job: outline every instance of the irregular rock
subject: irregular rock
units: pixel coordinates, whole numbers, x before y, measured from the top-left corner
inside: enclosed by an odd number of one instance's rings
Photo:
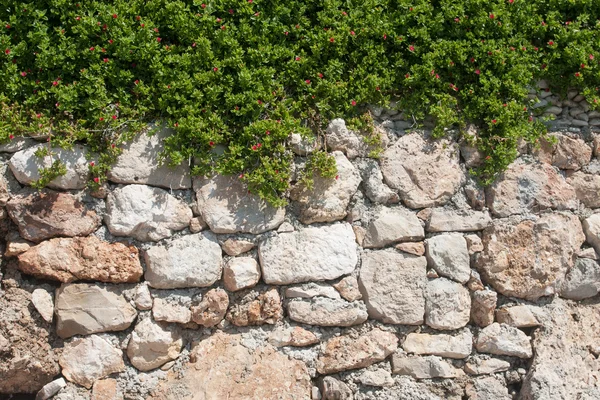
[[[292,150],[296,155],[305,156],[315,151],[319,148],[319,144],[316,139],[316,137],[304,137],[300,134],[296,133],[292,133],[289,138],[288,144]]]
[[[323,396],[323,400],[353,400],[353,393],[351,389],[345,383],[330,376],[325,376],[320,382],[320,386]]]
[[[207,227],[207,226],[208,225],[202,223],[204,222],[199,217],[195,217],[190,220],[189,227],[189,229],[191,233],[196,233],[200,232]],[[205,226],[203,226],[203,225],[207,225]]]
[[[463,209],[461,210],[450,210],[443,208],[436,208],[432,210],[427,229],[428,232],[439,232],[456,231],[460,232],[477,231],[484,229],[492,224],[492,220],[488,213],[484,211],[475,211]]]
[[[55,380],[44,385],[36,395],[35,400],[46,400],[52,397],[57,394],[60,390],[66,386],[67,384],[64,378],[60,378]]]
[[[293,188],[290,193],[290,198],[295,201],[299,208],[300,213],[299,220],[305,224],[310,224],[318,222],[330,222],[343,219],[347,214],[347,209],[351,198],[355,193],[361,181],[360,175],[356,169],[344,155],[340,151],[336,151],[330,154],[335,158],[338,174],[337,179],[325,178],[318,176],[314,176],[314,183],[312,189],[301,183]]]
[[[85,188],[89,178],[89,160],[85,157],[88,153],[86,148],[83,145],[75,144],[72,149],[65,149],[58,147],[52,147],[50,150],[53,156],[38,157],[34,154],[39,150],[48,148],[47,144],[40,144],[17,152],[9,159],[9,165],[12,172],[20,183],[26,185],[30,185],[35,181],[40,179],[40,169],[50,167],[55,160],[60,160],[66,168],[66,173],[54,179],[48,183],[47,187],[55,189],[69,190]]]
[[[296,326],[297,327],[279,328],[273,331],[269,337],[269,342],[276,347],[290,346],[299,347],[303,347],[318,343],[320,341],[315,334],[303,328]]]
[[[130,236],[141,241],[157,241],[172,236],[174,232],[187,228],[193,215],[188,205],[172,196],[165,190],[142,185],[128,185],[116,189],[109,194],[106,201],[107,211],[105,218],[105,222],[111,233],[116,236]]]
[[[514,398],[509,394],[505,383],[494,377],[483,377],[481,378],[475,379],[471,382],[467,383],[465,390],[466,396],[468,396],[468,400],[511,400]]]
[[[594,208],[600,207],[600,196],[597,194],[600,193],[600,175],[589,174],[579,171],[569,176],[567,180],[567,183],[572,186],[575,190],[577,198],[587,207]]]
[[[446,330],[458,329],[464,326],[470,321],[471,300],[468,289],[457,283],[445,278],[439,278],[428,282],[424,292],[425,298],[425,321],[427,325],[435,329]]]
[[[412,333],[408,334],[402,346],[407,353],[411,353],[419,355],[434,355],[451,358],[462,359],[467,357],[471,354],[473,337],[469,330],[465,329],[455,336],[444,334],[439,334],[435,335],[420,333]]]
[[[464,187],[465,196],[466,196],[468,204],[475,210],[482,210],[486,205],[485,191],[479,183],[472,177],[467,177],[467,181]]]
[[[476,253],[478,253],[484,250],[483,244],[480,237],[474,234],[470,234],[472,235],[468,235],[464,236],[465,239],[467,243],[467,247],[470,255],[472,255]]]
[[[254,286],[259,282],[261,274],[259,265],[253,257],[239,257],[237,258],[232,258],[225,266],[223,275],[224,285],[227,290],[232,291],[236,291]]]
[[[363,247],[368,248],[376,248],[383,247],[389,244],[402,241],[412,241],[424,239],[424,231],[419,220],[414,213],[400,208],[382,208],[377,215],[368,225],[366,234],[363,243]]]
[[[270,399],[282,397],[289,399],[309,399],[311,394],[311,380],[306,367],[302,361],[292,359],[268,345],[253,349],[248,349],[241,344],[242,337],[238,334],[228,334],[218,330],[214,334],[201,341],[192,352],[192,363],[185,364],[182,370],[170,372],[167,378],[153,395],[152,400],[171,399],[189,400],[201,398],[206,400],[235,399]]]
[[[444,234],[429,238],[425,241],[428,264],[432,267],[442,276],[448,277],[463,284],[467,282],[470,278],[470,259],[466,241],[462,235],[458,234]]]
[[[326,284],[314,283],[313,281],[308,283],[304,284],[287,288],[285,292],[285,298],[311,298],[320,296],[325,297],[332,299],[339,299],[341,298],[339,294],[334,287]]]
[[[256,195],[248,194],[248,189],[238,178],[233,176],[216,175],[211,178],[196,177],[193,183],[200,215],[214,233],[230,233],[243,232],[257,234],[275,229],[284,221],[285,213],[285,208],[274,208]]]
[[[361,226],[353,225],[352,224],[352,228],[355,234],[356,239],[356,243],[362,246],[366,235],[366,229]]]
[[[10,231],[6,238],[6,249],[4,255],[7,257],[13,257],[23,253],[30,249],[30,248],[36,244],[24,239],[19,236],[18,232]]]
[[[100,217],[74,196],[70,194],[44,190],[40,192],[25,189],[10,200],[7,204],[7,210],[12,220],[18,227],[21,237],[37,243],[56,236],[64,236],[68,237],[79,236],[87,236],[98,228],[101,223]]]
[[[394,354],[392,358],[392,372],[395,374],[404,375],[408,375],[416,379],[447,378],[455,378],[463,376],[464,372],[460,369],[455,367],[451,364],[436,356],[416,357],[408,357],[398,354]]]
[[[497,302],[497,293],[491,290],[485,289],[487,290],[481,290],[471,293],[472,300],[471,311],[471,319],[477,326],[486,327],[494,322],[494,312]]]
[[[336,283],[332,285],[340,294],[345,300],[353,302],[362,298],[362,294],[360,292],[358,282],[355,276],[348,276]]]
[[[327,341],[323,346],[323,351],[317,360],[316,369],[321,374],[330,374],[347,370],[367,367],[376,362],[382,361],[389,355],[396,351],[398,344],[398,339],[394,334],[377,329],[373,329],[367,333],[355,339],[348,336],[341,336],[335,337]]]
[[[144,131],[120,148],[123,150],[107,174],[109,180],[116,183],[129,184],[144,184],[152,186],[157,186],[173,190],[192,188],[189,164],[187,160],[175,168],[161,163],[161,154],[164,150],[164,142],[166,138],[173,134],[172,130],[164,128]]]
[[[340,151],[346,154],[350,159],[358,157],[368,157],[371,151],[376,149],[377,145],[369,145],[362,136],[348,129],[344,120],[339,118],[338,118],[331,121],[328,126],[326,132],[327,147],[332,151]],[[387,136],[382,132],[377,132],[379,139],[382,143],[382,147],[387,146]]]
[[[386,184],[383,183],[383,176],[376,160],[368,159],[363,159],[357,163],[365,190],[365,193],[370,200],[374,203],[386,204],[397,203],[399,202],[399,197],[397,193],[389,188]]]
[[[288,222],[283,222],[279,227],[277,230],[278,233],[283,233],[294,232],[295,230],[294,226]]]
[[[222,247],[225,252],[230,256],[234,257],[249,251],[256,246],[254,243],[246,240],[238,240],[230,238],[224,242]]]
[[[471,277],[468,283],[467,282],[467,287],[472,291],[479,291],[484,290],[484,287],[480,277],[480,275],[477,271],[473,270],[471,270]]]
[[[568,272],[564,281],[560,288],[560,295],[565,298],[576,300],[583,300],[583,299],[595,296],[600,291],[600,264],[591,259],[578,258],[573,268]]]
[[[389,387],[394,385],[394,380],[389,372],[383,369],[379,369],[374,371],[366,370],[357,378],[360,383],[364,385],[378,387]]]
[[[513,356],[521,358],[532,358],[532,348],[529,337],[520,330],[505,324],[494,323],[481,330],[475,342],[475,346],[478,352],[500,355]]]
[[[198,233],[179,237],[162,244],[154,245],[144,252],[144,258],[146,265],[145,279],[152,288],[169,289],[191,287],[209,287],[222,277],[222,251],[214,235]]]
[[[498,323],[503,323],[515,327],[520,328],[535,327],[541,325],[527,305],[520,305],[517,306],[502,308],[496,311],[496,319]]]
[[[19,269],[25,273],[33,275],[38,278],[55,280],[65,283],[81,280],[97,281],[115,283],[129,283],[139,281],[143,271],[139,259],[137,247],[118,243],[107,243],[94,236],[87,237],[65,238],[56,238],[45,241],[33,247],[18,256],[19,262]]]
[[[106,379],[98,380],[93,384],[92,393],[91,400],[123,400],[123,396],[119,391],[117,385],[117,380],[110,378]]]
[[[0,153],[14,153],[26,148],[30,147],[36,144],[36,141],[28,137],[24,137],[16,136],[15,138],[6,143],[0,144]]]
[[[336,300],[328,298],[318,297],[308,300],[297,300],[289,302],[287,308],[288,314],[290,319],[305,324],[323,326],[350,326],[360,324],[366,321],[368,317],[367,310],[363,302],[347,302],[344,300]]]
[[[359,279],[359,287],[364,299],[370,317],[388,323],[396,324],[419,325],[423,323],[423,317],[425,310],[425,303],[423,292],[426,285],[426,258],[402,254],[392,250],[381,250],[364,253]]]
[[[495,358],[483,359],[477,357],[472,359],[465,364],[465,372],[472,375],[480,375],[491,374],[506,371],[510,369],[511,365],[508,361],[503,360]]]
[[[543,211],[549,209],[562,210],[577,209],[577,197],[575,191],[553,167],[545,163],[537,163],[529,164],[522,160],[517,160],[511,164],[487,190],[486,197],[488,206],[495,217],[507,217],[514,214],[521,214]]]
[[[124,288],[116,285],[100,285],[80,283],[64,284],[56,291],[55,311],[57,322],[56,329],[59,336],[63,338],[67,338],[77,334],[86,335],[94,333],[125,330],[129,327],[137,315],[136,311],[128,302],[122,294]]]
[[[177,291],[158,291],[154,292],[154,298],[152,312],[154,320],[168,322],[186,324],[191,321],[192,314],[190,308],[192,304],[192,293],[188,291],[179,290]]]
[[[599,260],[600,256],[597,254],[593,248],[587,248],[583,249],[580,249],[575,255],[579,258],[584,258],[594,260]]]
[[[252,293],[244,298],[240,303],[232,305],[229,310],[226,317],[228,321],[237,326],[245,326],[269,324],[272,325],[283,318],[283,313],[280,296],[277,290],[273,288],[261,293]]]
[[[277,284],[281,285],[311,281],[331,280],[350,273],[354,270],[358,260],[356,252],[357,247],[353,230],[348,223],[337,224],[319,227],[310,227],[290,233],[284,233],[264,239],[259,245],[258,251],[262,272],[263,280],[268,284]]]
[[[159,367],[172,360],[175,360],[179,355],[183,345],[183,340],[179,330],[175,326],[154,322],[151,318],[147,318],[137,323],[131,335],[127,348],[127,355],[132,365],[140,371],[149,371]]]
[[[148,284],[144,282],[136,288],[136,290],[134,298],[134,302],[136,307],[141,310],[148,310],[152,309],[153,303],[153,299],[148,288]]]
[[[426,141],[419,133],[412,133],[402,137],[384,152],[381,158],[381,169],[386,183],[393,189],[398,190],[401,198],[406,205],[411,208],[421,208],[442,205],[448,202],[464,181],[464,175],[459,164],[459,153],[454,146],[447,146],[447,141]]]
[[[515,225],[504,221],[499,221],[483,232],[484,251],[477,260],[478,268],[486,281],[502,294],[536,301],[539,297],[554,294],[556,283],[562,280],[566,272],[573,264],[573,255],[580,247],[584,239],[578,218],[572,215],[556,213],[542,215],[537,221],[524,221]]]
[[[582,225],[586,240],[595,250],[600,255],[600,213],[598,214],[594,214],[589,217],[583,221]]]
[[[37,288],[31,294],[32,298],[32,302],[34,306],[39,313],[46,322],[51,323],[53,319],[54,308],[54,304],[52,296],[47,290],[41,288]]]
[[[400,243],[396,245],[395,244],[395,248],[404,252],[417,256],[421,256],[425,255],[425,247],[424,242],[406,242],[404,243]]]
[[[552,145],[547,139],[542,139],[541,148],[536,154],[542,161],[547,162],[557,167],[562,169],[579,170],[590,162],[592,154],[592,149],[582,139],[574,138],[558,133],[552,133],[548,135],[557,139],[557,143]]]
[[[218,324],[222,321],[226,314],[229,303],[229,298],[227,292],[220,288],[216,288],[208,291],[204,296],[198,306],[191,307],[192,319],[197,324],[207,327],[212,327]]]

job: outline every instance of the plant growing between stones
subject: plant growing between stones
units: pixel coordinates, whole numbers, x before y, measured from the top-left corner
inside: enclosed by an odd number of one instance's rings
[[[204,3],[168,0],[95,2],[76,3],[63,0],[8,1],[0,12],[0,140],[6,142],[17,136],[50,135],[52,146],[66,146],[82,141],[99,154],[97,164],[90,166],[93,187],[101,184],[122,146],[153,119],[175,129],[166,141],[165,162],[175,165],[194,159],[193,174],[236,174],[255,193],[273,204],[283,205],[282,195],[288,190],[293,158],[287,140],[291,132],[319,136],[330,119],[342,116],[364,132],[368,143],[375,140],[364,120],[365,104],[388,105],[393,98],[401,110],[419,120],[431,114],[437,123],[433,134],[440,136],[453,125],[463,129],[467,120],[483,128],[474,142],[484,154],[485,164],[475,172],[484,182],[489,182],[516,157],[519,140],[534,143],[546,132],[526,98],[528,86],[538,79],[545,79],[556,89],[579,87],[592,107],[598,108],[600,80],[598,57],[600,30],[600,2],[589,0],[573,2],[538,0],[452,1],[448,0],[284,1],[211,0]],[[336,176],[325,153],[315,153],[306,165],[327,178]],[[58,160],[41,173],[40,187],[63,171]]]

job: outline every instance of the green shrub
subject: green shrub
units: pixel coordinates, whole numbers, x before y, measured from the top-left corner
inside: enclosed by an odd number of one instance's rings
[[[436,135],[443,135],[445,127],[473,122],[484,128],[476,143],[487,157],[478,174],[487,182],[514,159],[519,138],[534,143],[544,132],[543,123],[533,120],[526,97],[528,85],[544,77],[558,90],[579,86],[591,104],[598,106],[600,79],[600,2],[594,0],[466,0],[459,1],[391,0],[206,0],[202,1],[140,0],[89,1],[39,0],[27,2],[8,0],[0,10],[0,66],[0,141],[15,135],[50,133],[52,144],[65,145],[82,140],[101,155],[99,163],[90,170],[100,183],[122,144],[149,121],[160,120],[175,129],[166,142],[165,160],[173,165],[195,158],[194,173],[215,172],[239,175],[255,193],[273,203],[282,204],[281,195],[288,187],[292,158],[285,141],[292,131],[306,135],[320,134],[332,117],[356,118],[365,112],[365,104],[385,105],[395,98],[399,107],[419,119],[430,113],[437,119]],[[329,167],[320,156],[308,165]],[[224,153],[214,150],[224,145]]]

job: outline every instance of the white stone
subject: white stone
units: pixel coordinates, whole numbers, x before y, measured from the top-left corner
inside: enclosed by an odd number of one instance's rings
[[[158,291],[154,292],[154,298],[152,312],[154,320],[175,323],[185,324],[191,321],[192,317],[191,309],[192,301],[192,297],[191,293],[181,290],[177,291]]]
[[[234,257],[249,251],[256,246],[253,242],[245,240],[228,238],[223,244],[222,247],[225,252],[230,256]]]
[[[433,335],[422,333],[412,333],[408,334],[402,346],[407,353],[411,353],[419,355],[434,355],[451,358],[460,359],[466,358],[471,354],[473,337],[469,329],[465,329],[456,335],[440,334]]]
[[[19,151],[12,156],[9,162],[10,169],[19,182],[26,185],[30,185],[40,178],[39,169],[46,167],[50,167],[55,160],[60,160],[65,166],[67,171],[65,175],[60,176],[51,181],[47,186],[51,188],[67,190],[80,189],[85,188],[88,181],[90,160],[86,158],[87,150],[84,146],[76,144],[71,150],[54,147],[50,149],[53,155],[40,158],[35,155],[36,151],[49,148],[46,144],[38,144],[38,145]]]
[[[383,183],[383,176],[376,160],[368,159],[362,159],[356,163],[360,172],[363,183],[365,189],[365,193],[370,200],[375,203],[387,204],[400,202],[398,194]]]
[[[315,137],[304,137],[297,133],[291,133],[288,143],[293,152],[297,155],[305,156],[313,152],[319,148],[318,143]]]
[[[174,232],[187,228],[192,217],[192,211],[185,203],[168,194],[165,190],[142,185],[128,185],[121,188],[117,188],[108,195],[106,204],[107,210],[105,217],[105,222],[112,235],[119,236],[130,236],[141,241],[157,241],[171,236]]]
[[[504,323],[511,326],[519,328],[536,327],[540,325],[540,324],[528,305],[519,305],[518,306],[506,307],[496,310],[495,314],[497,323]]]
[[[531,358],[533,353],[530,339],[525,333],[518,329],[505,324],[494,323],[481,330],[476,340],[475,345],[478,352],[489,353],[497,355],[515,356],[521,358]]]
[[[134,367],[141,371],[148,371],[159,367],[172,360],[176,359],[179,355],[183,344],[183,340],[177,328],[154,322],[151,318],[146,318],[138,323],[132,333],[127,349],[127,354],[130,361]]]
[[[418,218],[415,213],[401,208],[389,208],[385,207],[380,210],[375,218],[368,224],[366,234],[363,243],[364,248],[374,248],[383,247],[389,244],[402,241],[417,241],[424,238],[424,231]]]
[[[153,303],[153,299],[148,288],[148,283],[144,282],[137,287],[135,293],[134,302],[137,308],[141,310],[148,310],[152,309]]]
[[[427,227],[427,231],[432,232],[441,232],[452,231],[465,232],[482,230],[491,225],[492,220],[488,212],[484,211],[460,210],[450,210],[442,208],[433,208]]]
[[[465,364],[465,372],[472,375],[477,375],[490,374],[509,370],[511,366],[510,362],[503,360],[495,358],[483,359],[479,358],[474,358]]]
[[[169,289],[191,287],[209,287],[222,277],[222,251],[214,235],[198,233],[181,237],[168,241],[167,243],[154,245],[144,252],[144,258],[146,265],[145,279],[151,287],[162,289]]]
[[[42,387],[38,392],[34,400],[46,400],[52,397],[57,394],[60,390],[66,386],[67,384],[64,378],[60,378],[50,382]]]
[[[41,288],[36,288],[32,293],[32,302],[36,309],[42,317],[46,322],[51,323],[53,319],[54,308],[54,304],[52,294],[46,290]]]
[[[416,379],[449,378],[455,378],[463,376],[464,372],[460,369],[445,361],[439,357],[434,356],[418,357],[403,357],[402,355],[394,354],[392,358],[392,370],[394,374],[408,375]]]
[[[253,257],[238,257],[237,258],[233,258],[228,261],[224,268],[223,279],[225,288],[230,291],[236,291],[254,286],[259,282],[261,274],[259,265]]]
[[[425,240],[426,249],[426,253],[428,264],[432,267],[442,276],[448,277],[463,284],[469,281],[471,273],[470,262],[470,258],[466,241],[462,235],[458,234],[442,234]]]
[[[471,307],[471,298],[468,290],[460,284],[444,278],[439,278],[428,282],[425,292],[425,321],[427,325],[435,329],[446,330],[452,330],[461,328],[469,323]]]
[[[268,284],[277,284],[281,285],[311,281],[331,280],[350,273],[354,270],[358,260],[356,252],[357,247],[354,233],[350,225],[346,223],[337,224],[319,227],[309,227],[295,232],[278,234],[264,239],[259,245],[258,251],[262,272],[263,280]]]
[[[321,297],[307,299],[298,299],[289,302],[287,309],[289,318],[294,321],[310,325],[325,326],[350,326],[360,324],[366,321],[368,317],[367,310],[363,302],[358,301],[354,302],[350,302],[340,299],[333,299]]]
[[[359,286],[368,310],[370,317],[387,323],[413,325],[419,325],[423,323],[423,317],[425,310],[425,301],[423,295],[423,291],[426,285],[426,257],[418,257],[400,253],[392,249],[367,252],[363,256],[359,279]]]
[[[327,147],[332,151],[340,151],[346,154],[348,158],[352,159],[358,157],[367,157],[370,151],[376,147],[374,146],[369,146],[365,141],[362,136],[348,129],[344,120],[339,118],[330,121],[326,131],[326,139]],[[380,138],[384,143],[387,142],[387,138]]]
[[[565,298],[576,300],[583,300],[583,299],[595,296],[600,291],[600,264],[592,259],[587,259],[581,258],[576,260],[574,267],[568,272],[565,279],[560,288],[560,295]]]
[[[302,298],[325,297],[333,299],[341,299],[340,295],[336,289],[332,286],[325,284],[311,282],[297,286],[287,288],[285,292],[285,298]]]
[[[248,189],[237,177],[231,176],[216,175],[211,178],[198,177],[194,179],[193,184],[196,195],[199,213],[214,233],[232,233],[241,232],[259,234],[276,228],[283,222],[285,215],[285,208],[274,208],[256,195],[248,193]]]
[[[357,378],[360,383],[364,385],[378,387],[388,387],[393,386],[395,382],[393,378],[389,372],[383,369],[379,369],[374,371],[370,370],[366,370]]]
[[[584,220],[582,224],[584,233],[587,241],[596,251],[596,252],[600,254],[600,213],[598,214],[594,214]]]

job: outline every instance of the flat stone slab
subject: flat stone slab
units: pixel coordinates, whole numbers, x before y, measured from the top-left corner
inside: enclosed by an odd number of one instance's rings
[[[488,212],[484,211],[460,210],[449,210],[442,208],[433,208],[427,227],[427,232],[450,232],[448,231],[462,232],[477,231],[482,230],[491,225],[492,220]]]
[[[360,324],[366,321],[368,317],[367,310],[363,302],[346,302],[345,300],[318,297],[307,300],[296,300],[290,301],[287,307],[289,318],[295,321],[311,325],[324,326],[350,326]]]

